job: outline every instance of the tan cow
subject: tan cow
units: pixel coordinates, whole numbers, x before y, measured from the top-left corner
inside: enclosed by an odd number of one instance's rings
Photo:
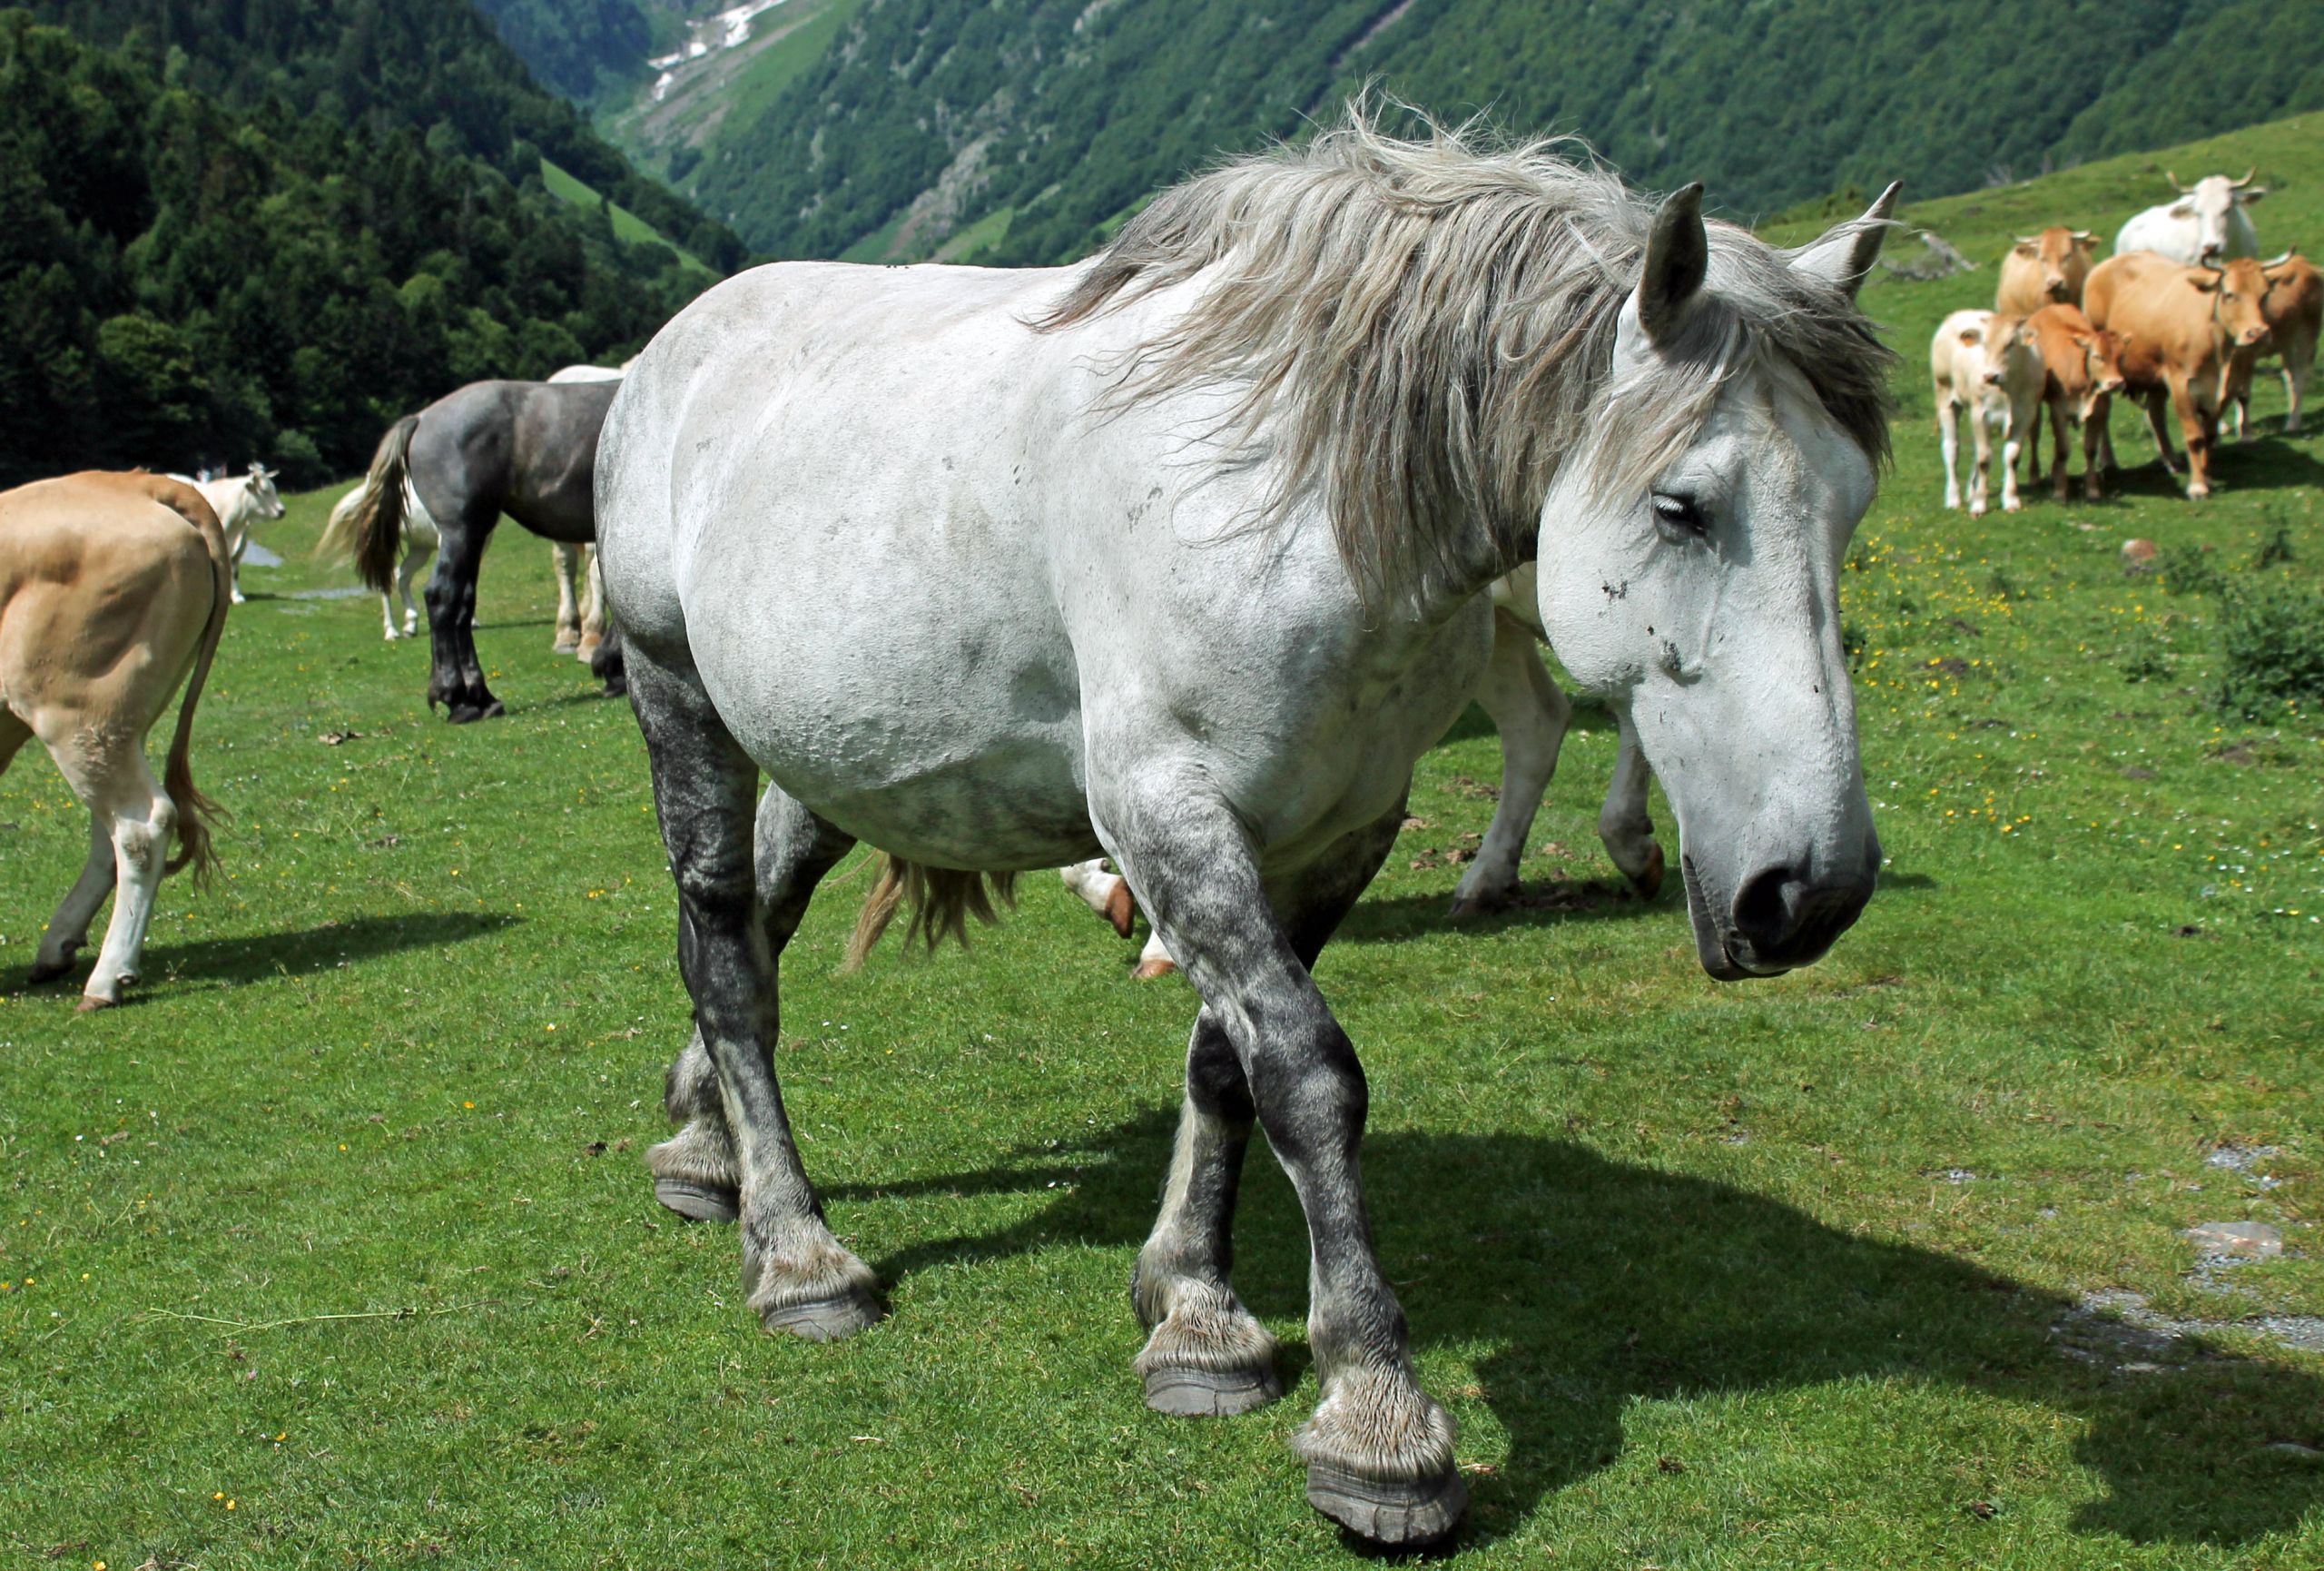
[[[2101,499],[2102,447],[2109,421],[2112,398],[2123,390],[2119,335],[2095,327],[2076,305],[2062,303],[2043,308],[2027,319],[2025,327],[2043,368],[2044,384],[2041,400],[2052,426],[2053,495],[2061,502],[2070,496],[2068,426],[2082,427],[2084,460],[2084,495],[2090,500]],[[2040,480],[2039,430],[2041,410],[2037,410],[2027,440],[2030,481]]]
[[[2085,280],[2092,267],[2095,234],[2053,225],[2033,237],[2019,237],[2002,262],[1995,310],[2004,316],[2023,319],[2053,303],[2081,304]]]
[[[2220,413],[2240,357],[2246,377],[2250,360],[2269,332],[2260,304],[2268,282],[2258,260],[2239,257],[2219,268],[2184,266],[2153,252],[2131,252],[2109,259],[2093,270],[2085,286],[2084,310],[2091,321],[2122,336],[2121,363],[2127,390],[2143,405],[2164,466],[2175,473],[2178,465],[2162,416],[2166,394],[2177,414],[2188,448],[2189,499],[2198,500],[2211,494],[2210,465],[2217,437]]]
[[[2235,407],[2238,439],[2244,439],[2251,372],[2260,356],[2272,352],[2280,356],[2288,401],[2287,435],[2301,432],[2304,391],[2324,322],[2324,271],[2292,251],[2288,252],[2262,265],[2268,286],[2260,305],[2269,328],[2268,341],[2241,367],[2229,395]]]
[[[215,865],[206,820],[217,810],[193,786],[188,757],[192,717],[231,602],[231,557],[218,519],[200,493],[181,481],[146,473],[85,472],[0,492],[0,771],[28,738],[37,736],[91,815],[91,852],[81,875],[57,909],[34,954],[32,980],[45,981],[67,972],[98,907],[119,883],[111,923],[80,1006],[84,1012],[119,1003],[122,985],[133,983],[161,878],[191,863],[199,878]],[[166,789],[155,784],[144,751],[144,737],[182,681],[186,688],[165,765]]]
[[[2043,392],[2043,368],[2021,321],[1981,310],[1955,311],[1943,321],[1932,341],[1930,366],[1946,477],[1945,508],[1959,509],[1964,496],[1956,476],[1959,418],[1964,410],[1969,412],[1975,451],[1967,489],[1968,509],[1973,519],[1986,512],[1993,433],[1997,430],[2003,437],[2002,505],[2004,511],[2020,510],[2015,464]]]

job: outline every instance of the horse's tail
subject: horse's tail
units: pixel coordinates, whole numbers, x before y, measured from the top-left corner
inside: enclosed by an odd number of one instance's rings
[[[409,448],[419,417],[407,415],[389,429],[377,450],[363,487],[348,510],[335,509],[317,548],[318,555],[333,555],[350,561],[363,582],[377,593],[389,593],[404,534]]]
[[[931,952],[947,936],[968,944],[967,919],[971,914],[988,925],[999,922],[993,901],[1014,907],[1015,873],[989,874],[921,865],[881,853],[877,877],[866,899],[848,948],[843,968],[852,970],[861,965],[904,905],[912,907],[905,942],[922,941]]]
[[[216,514],[198,492],[183,489],[202,504],[199,515],[173,502],[168,503],[201,533],[211,560],[214,598],[184,694],[165,762],[163,787],[176,809],[177,853],[164,862],[164,874],[174,874],[192,865],[196,884],[205,884],[218,864],[210,832],[211,821],[227,818],[225,811],[198,790],[191,774],[190,749],[193,716],[221,639],[231,600],[233,563]]]

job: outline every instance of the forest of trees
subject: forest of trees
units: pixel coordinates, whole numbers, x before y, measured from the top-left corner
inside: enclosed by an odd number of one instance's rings
[[[753,123],[723,127],[719,157],[689,173],[688,191],[759,247],[784,255],[833,255],[892,224],[921,194],[949,183],[953,198],[897,254],[924,255],[950,233],[1007,212],[1007,233],[980,260],[1050,262],[1087,252],[1139,196],[1227,151],[1293,135],[1368,81],[1450,119],[1482,111],[1510,129],[1580,132],[1637,182],[1662,187],[1703,178],[1724,210],[1748,217],[1837,189],[1902,178],[1917,197],[1969,189],[2007,173],[2205,135],[2324,104],[2324,30],[2305,8],[2263,0],[1707,0],[1667,9],[1551,0],[870,0],[846,35]]]
[[[459,0],[318,7],[284,4],[271,33],[268,1],[235,7],[253,31],[205,62],[167,39],[203,4],[118,7],[71,1],[44,8],[95,29],[117,8],[112,47],[17,11],[0,12],[0,302],[10,354],[0,358],[0,484],[86,465],[175,468],[267,458],[302,485],[360,469],[386,423],[469,379],[545,374],[561,364],[630,352],[710,280],[665,246],[617,240],[609,212],[557,202],[540,182],[542,153],[578,164],[631,204],[645,183],[535,84]],[[640,204],[723,263],[740,259],[739,242],[668,193]],[[428,50],[414,35],[431,13],[456,18],[479,48]],[[310,22],[325,9],[341,14],[345,32]]]
[[[634,87],[649,74],[644,62],[656,51],[655,22],[660,20],[674,39],[685,8],[673,0],[474,0],[498,34],[544,85],[578,104],[589,104]]]

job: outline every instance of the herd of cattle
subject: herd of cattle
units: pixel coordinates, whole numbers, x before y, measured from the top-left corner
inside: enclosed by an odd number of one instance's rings
[[[2324,316],[2324,273],[2293,250],[2262,263],[2249,206],[2266,194],[2249,173],[2239,181],[2217,174],[2182,187],[2178,201],[2144,210],[2122,226],[2111,258],[2093,263],[2096,235],[2058,225],[2018,241],[2002,264],[1995,309],[1954,311],[1932,341],[1930,363],[1945,469],[1945,507],[1959,508],[1958,426],[1966,412],[1975,444],[1966,489],[1970,514],[1985,512],[1994,438],[2001,439],[2001,506],[2019,509],[2018,460],[2024,456],[2029,483],[2041,479],[2040,426],[2045,411],[2053,426],[2053,489],[2061,501],[2070,495],[2067,428],[2082,426],[2085,496],[2099,499],[2102,471],[2115,468],[2109,422],[2112,398],[2125,393],[2142,404],[2166,469],[2179,468],[2163,415],[2167,400],[2186,443],[2189,498],[2206,498],[2221,417],[2232,406],[2239,438],[2244,435],[2253,367],[2270,352],[2280,357],[2289,405],[2287,431],[2301,430],[2301,400]]]
[[[238,571],[253,524],[284,515],[271,470],[258,463],[227,479],[82,473],[0,493],[0,771],[37,736],[92,816],[89,857],[40,941],[30,973],[36,983],[68,973],[106,895],[119,894],[80,1007],[107,1007],[133,982],[158,884],[165,873],[213,864],[206,821],[213,807],[192,786],[188,753],[192,719],[231,604],[242,602]],[[1994,437],[2002,441],[2001,506],[2017,509],[2019,458],[2038,483],[2040,418],[2052,420],[2055,495],[2069,496],[2067,428],[2082,427],[2086,495],[2113,464],[2107,413],[2118,392],[2141,401],[2167,468],[2177,468],[2162,411],[2169,400],[2188,449],[2189,496],[2205,497],[2222,412],[2232,406],[2240,436],[2255,363],[2280,355],[2294,433],[2324,311],[2324,273],[2292,251],[2262,263],[2248,207],[2265,193],[2246,177],[2207,177],[2123,225],[2112,257],[2094,263],[2095,235],[2059,226],[2019,241],[2003,262],[1995,309],[1955,311],[1939,328],[1930,353],[1950,509],[1961,505],[1957,426],[1966,412],[1975,441],[1966,495],[1971,514],[1985,512]],[[468,638],[484,538],[503,512],[555,544],[561,593],[556,647],[587,657],[618,691],[618,643],[599,612],[588,500],[597,435],[620,371],[576,366],[543,383],[474,383],[396,426],[365,482],[341,498],[325,538],[352,558],[382,600],[387,638],[417,631],[412,578],[447,541],[428,592],[437,665],[428,691],[458,720],[497,715]],[[1532,617],[1505,614],[1482,692],[1503,741],[1504,783],[1492,830],[1456,894],[1455,913],[1489,908],[1512,894],[1524,839],[1557,757],[1570,707],[1541,664]],[[1651,895],[1664,865],[1646,814],[1646,766],[1627,733],[1600,826],[1610,854],[1635,887]],[[1128,937],[1134,909],[1127,885],[1099,862],[1065,870],[1068,884]],[[184,686],[162,785],[153,779],[143,739]],[[1141,975],[1173,968],[1157,938],[1148,944]],[[1505,609],[1532,606],[1531,593],[1497,594]],[[428,432],[445,454],[427,468]]]

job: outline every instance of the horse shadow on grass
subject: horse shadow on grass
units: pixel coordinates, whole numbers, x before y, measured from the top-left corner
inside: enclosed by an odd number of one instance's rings
[[[2198,1337],[2163,1338],[2099,1318],[2071,1299],[1923,1249],[1852,1236],[1790,1206],[1724,1183],[1622,1163],[1568,1141],[1514,1133],[1451,1134],[1400,1131],[1367,1139],[1364,1166],[1381,1257],[1401,1296],[1417,1346],[1484,1347],[1475,1391],[1509,1433],[1507,1463],[1472,1480],[1471,1544],[1515,1532],[1544,1499],[1612,1464],[1624,1447],[1623,1417],[1635,1402],[1827,1386],[1836,1406],[1866,1383],[1952,1386],[2046,1409],[2082,1428],[2074,1457],[2105,1488],[2073,1517],[2074,1531],[2140,1542],[2236,1544],[2293,1528],[2324,1500],[2324,1471],[2278,1443],[2324,1446],[2324,1383],[2296,1368],[2223,1351]],[[1083,1245],[1134,1249],[1151,1224],[1176,1115],[1157,1108],[1078,1141],[1021,1150],[989,1170],[891,1185],[834,1186],[829,1198],[854,1202],[910,1194],[1013,1194],[1045,1202],[1014,1225],[979,1235],[929,1240],[878,1263],[889,1282],[929,1267]],[[1237,1288],[1262,1315],[1303,1313],[1308,1260],[1296,1200],[1262,1151],[1254,1151],[1237,1230]],[[1292,1390],[1278,1425],[1315,1399],[1309,1386]],[[1286,1379],[1305,1373],[1305,1349],[1284,1348]],[[1136,1329],[1123,1300],[1125,1380]]]
[[[287,975],[300,976],[360,963],[405,950],[457,944],[504,931],[525,920],[512,913],[426,913],[397,917],[359,917],[293,932],[264,933],[169,944],[147,943],[139,970],[149,984],[167,983],[181,986],[220,987]],[[85,978],[94,950],[84,948],[74,971],[44,986],[56,990],[76,989]],[[0,973],[0,993],[15,993],[34,987],[26,966],[14,966]],[[129,994],[132,1003],[149,994],[134,988]]]

